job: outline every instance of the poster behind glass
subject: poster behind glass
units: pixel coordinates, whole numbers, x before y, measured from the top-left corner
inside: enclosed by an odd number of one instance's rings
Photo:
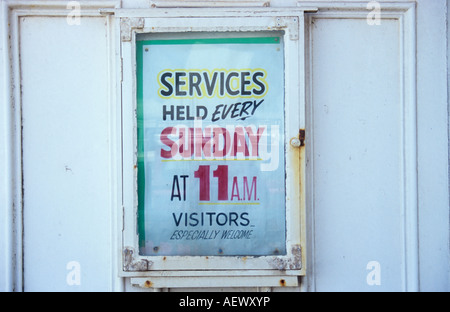
[[[250,256],[286,254],[284,127],[284,57],[282,37],[276,34],[259,36],[253,33],[245,36],[229,34],[225,37],[173,39],[154,39],[137,41],[136,49],[137,65],[138,211],[138,227],[140,254],[150,256]]]

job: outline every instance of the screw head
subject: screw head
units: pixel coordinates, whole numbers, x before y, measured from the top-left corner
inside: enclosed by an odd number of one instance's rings
[[[290,141],[290,143],[292,147],[296,147],[297,148],[301,146],[301,143],[299,139],[297,138],[292,138]]]

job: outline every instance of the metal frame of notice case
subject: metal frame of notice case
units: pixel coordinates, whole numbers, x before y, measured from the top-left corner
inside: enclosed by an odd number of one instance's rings
[[[195,9],[191,8],[181,9],[176,8],[166,9],[157,8],[146,10],[132,10],[118,9],[103,13],[114,14],[116,24],[120,29],[120,40],[116,45],[116,53],[121,70],[120,79],[120,95],[122,110],[122,175],[123,205],[119,220],[119,227],[122,231],[119,256],[119,275],[131,277],[131,284],[149,288],[188,287],[194,285],[198,287],[256,287],[299,286],[298,276],[305,275],[306,246],[305,203],[305,44],[304,16],[305,11],[315,11],[315,9],[288,9],[262,8],[240,9],[215,8]],[[161,34],[174,33],[188,37],[200,33],[220,33],[225,36],[230,33],[261,32],[281,32],[284,40],[284,73],[285,129],[284,138],[285,164],[286,248],[286,255],[252,256],[243,255],[235,256],[139,256],[138,217],[138,206],[137,115],[136,34]]]

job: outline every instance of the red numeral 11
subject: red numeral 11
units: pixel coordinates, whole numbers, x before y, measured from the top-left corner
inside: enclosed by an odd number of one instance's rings
[[[199,179],[199,201],[210,201],[210,165],[200,165],[197,171],[194,172],[194,177]],[[215,171],[213,171],[213,177],[218,178],[218,200],[228,200],[228,165],[219,165]]]
[[[208,165],[200,165],[197,171],[194,172],[194,176],[195,178],[199,178],[199,200],[202,201],[209,201],[210,199],[210,166]]]
[[[213,177],[219,178],[218,179],[218,200],[228,200],[228,166],[226,165],[219,165],[217,169],[213,172]]]

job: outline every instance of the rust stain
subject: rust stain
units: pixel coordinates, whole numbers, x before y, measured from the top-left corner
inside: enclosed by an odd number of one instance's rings
[[[300,200],[299,205],[303,199],[304,195],[304,176],[305,172],[304,170],[306,158],[305,153],[305,148],[306,134],[305,129],[299,129],[298,137],[296,139],[300,140],[300,145],[296,148],[292,148],[293,155],[291,163],[291,171],[293,175],[293,181],[299,183],[299,189],[298,187],[299,194],[294,194],[297,196],[293,196]]]
[[[301,143],[300,147],[301,146],[304,146],[305,145],[306,135],[305,129],[300,129],[299,132],[299,139]]]
[[[302,136],[300,135],[301,131],[300,129],[298,140],[299,139],[301,145],[297,148],[293,148],[292,151],[294,153],[292,159],[291,166],[291,170],[293,174],[294,180],[295,181],[299,181],[297,182],[301,183],[302,173],[301,166],[302,168],[302,161],[303,161],[302,157],[304,154],[304,147],[305,149],[304,142],[304,138],[302,141]]]
[[[285,287],[286,285],[286,281],[283,279],[282,278],[279,282],[279,283],[281,287]]]
[[[150,280],[146,280],[145,284],[144,282],[144,287],[149,288],[150,288],[154,285],[153,284]]]

